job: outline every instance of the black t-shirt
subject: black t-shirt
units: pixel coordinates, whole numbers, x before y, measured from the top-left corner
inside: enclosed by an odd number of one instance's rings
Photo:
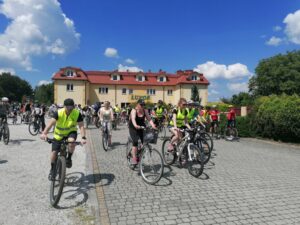
[[[77,120],[77,122],[82,122],[83,120],[82,114],[80,112]],[[53,118],[57,120],[58,120],[58,112],[54,112],[53,114]]]
[[[5,104],[4,106],[4,104],[0,104],[0,113],[3,117],[4,116],[8,113],[9,107],[9,106]]]

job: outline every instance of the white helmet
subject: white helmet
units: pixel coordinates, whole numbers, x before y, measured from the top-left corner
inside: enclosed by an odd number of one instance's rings
[[[2,102],[8,102],[10,100],[6,97],[2,97],[1,101],[2,99]]]
[[[57,107],[59,108],[63,108],[63,104],[58,104]]]

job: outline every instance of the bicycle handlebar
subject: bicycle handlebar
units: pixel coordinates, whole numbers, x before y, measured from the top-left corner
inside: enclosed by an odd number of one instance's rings
[[[75,142],[77,141],[73,142],[68,142],[68,141],[64,139],[59,141],[54,139],[48,138],[47,138],[46,142],[48,142],[50,144],[54,142],[63,142],[67,144],[72,144],[70,143],[77,145],[81,145],[82,146],[81,142]]]

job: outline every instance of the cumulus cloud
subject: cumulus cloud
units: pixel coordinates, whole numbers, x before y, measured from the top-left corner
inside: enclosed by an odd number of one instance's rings
[[[243,82],[239,83],[228,83],[227,86],[230,91],[235,92],[248,92],[248,84],[246,82]]]
[[[45,85],[52,83],[52,81],[42,80],[38,82],[38,86]]]
[[[125,71],[134,72],[140,72],[144,71],[140,68],[136,67],[125,66],[121,64],[119,64],[118,67],[118,71],[121,72],[127,72]]]
[[[128,58],[124,61],[128,64],[135,64],[135,61],[129,58]]]
[[[213,89],[210,91],[209,90],[209,95],[218,95],[219,93],[217,90]]]
[[[0,74],[5,73],[9,73],[13,75],[15,75],[15,70],[12,68],[0,68]]]
[[[297,10],[296,12],[288,14],[285,18],[283,22],[286,24],[285,30],[285,34],[287,35],[289,41],[295,44],[300,44],[300,10]]]
[[[251,74],[246,65],[240,63],[232,64],[227,66],[222,64],[216,64],[215,62],[211,61],[207,61],[206,63],[198,65],[194,70],[195,71],[201,73],[203,73],[206,78],[211,79],[221,78],[230,79],[231,79],[250,76]]]
[[[281,44],[283,40],[280,38],[273,36],[265,43],[268,45],[273,46],[277,46]]]
[[[106,48],[105,52],[104,53],[105,56],[111,58],[117,58],[118,57],[118,53],[117,49],[113,48]]]
[[[6,28],[4,33],[0,34],[0,67],[6,65],[12,65],[24,68],[27,70],[32,70],[32,57],[49,54],[58,55],[66,54],[78,48],[80,40],[80,34],[76,32],[74,22],[63,13],[58,0],[3,0],[3,2],[0,6],[0,13],[4,15],[10,22]]]

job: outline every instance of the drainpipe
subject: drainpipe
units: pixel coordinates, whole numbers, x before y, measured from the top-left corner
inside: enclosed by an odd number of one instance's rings
[[[115,106],[117,103],[117,96],[116,83],[115,86]]]

